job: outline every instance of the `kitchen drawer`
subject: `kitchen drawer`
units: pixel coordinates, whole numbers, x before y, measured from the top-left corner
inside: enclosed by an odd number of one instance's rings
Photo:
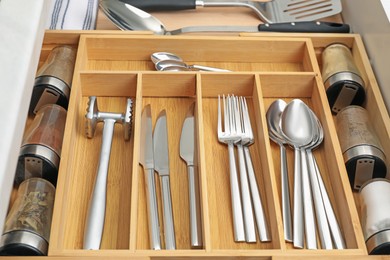
[[[367,97],[364,107],[368,110],[386,154],[390,154],[390,127],[387,113],[361,41],[358,35],[260,34],[243,34],[239,36],[157,36],[145,34],[96,31],[92,33],[76,32],[47,32],[41,54],[41,63],[54,46],[67,43],[78,47],[78,51],[73,80],[57,187],[49,250],[49,256],[153,257],[258,257],[268,259],[272,257],[307,256],[367,256],[357,208],[358,204],[350,187],[335,127],[334,118],[330,110],[321,76],[321,52],[329,43],[342,42],[351,48],[355,61],[366,83]],[[287,101],[299,97],[315,112],[324,127],[325,137],[323,144],[314,152],[348,248],[344,250],[320,250],[294,249],[291,244],[284,241],[281,208],[279,149],[269,138],[265,115],[270,103],[279,97]],[[233,239],[233,228],[231,212],[228,155],[227,146],[218,142],[217,135],[218,94],[230,94],[246,96],[256,142],[250,147],[259,188],[272,239],[269,243],[235,243]],[[172,196],[177,248],[175,251],[154,251],[149,249],[145,188],[143,170],[139,163],[141,111],[146,104],[151,104],[153,124],[160,110],[167,109],[167,114]],[[102,125],[98,125],[94,138],[88,139],[85,135],[84,123],[88,99],[92,95],[96,96],[101,111],[123,112],[128,97],[133,99],[132,135],[129,141],[124,141],[122,126],[115,126],[107,186],[107,203],[105,224],[101,251],[82,250],[83,235],[87,209],[99,158],[102,130]],[[201,249],[191,249],[189,234],[188,191],[186,166],[179,156],[179,143],[182,123],[189,107],[195,101],[195,106],[198,169],[200,185],[202,226],[204,245]],[[229,69],[233,72],[163,72],[155,71],[149,55],[156,51],[173,52],[180,55],[186,62]],[[293,173],[293,150],[288,148],[289,172]],[[291,191],[293,177],[290,173]]]

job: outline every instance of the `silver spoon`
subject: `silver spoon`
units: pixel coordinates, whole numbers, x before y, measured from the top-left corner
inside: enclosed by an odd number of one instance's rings
[[[270,106],[267,111],[266,115],[269,133],[270,139],[274,142],[279,145],[281,158],[280,162],[281,166],[281,176],[282,198],[283,226],[284,224],[284,237],[286,241],[291,242],[293,241],[292,228],[291,211],[288,178],[288,173],[286,153],[286,149],[284,145],[287,143],[282,134],[280,127],[280,123],[281,115],[286,106],[286,102],[280,99],[276,99]]]
[[[199,71],[197,70],[206,71],[223,72],[227,72],[230,70],[226,70],[212,67],[203,66],[199,65],[189,65],[182,61],[177,60],[173,59],[168,59],[170,60],[161,60],[156,63],[155,62],[155,66],[156,70],[163,71],[165,70],[165,68],[173,66],[180,66],[190,71]]]
[[[151,56],[151,61],[155,64],[160,61],[163,60],[174,60],[183,62],[183,59],[175,54],[167,52],[154,52]]]
[[[312,151],[316,148],[322,143],[323,139],[323,134],[320,133],[319,124],[320,124],[318,119],[314,113],[310,108],[308,108],[312,119],[312,126],[314,137],[311,144],[306,147],[306,153],[308,158],[309,176],[310,181],[311,189],[313,193],[313,197],[315,208],[316,216],[318,227],[319,236],[322,248],[327,249],[333,249],[333,245],[328,222],[326,215],[326,212],[321,193],[319,182],[314,163],[314,157]]]
[[[298,99],[293,99],[285,108],[281,117],[281,128],[285,139],[293,146],[295,151],[294,170],[294,217],[293,221],[294,229],[294,234],[293,241],[294,247],[303,248],[303,234],[306,233],[306,244],[308,249],[317,249],[317,244],[315,222],[311,194],[307,165],[305,147],[311,144],[314,135],[310,111],[304,102]],[[303,223],[304,223],[306,232],[304,232]]]
[[[318,183],[321,197],[331,234],[333,239],[334,245],[336,249],[345,249],[346,247],[345,242],[343,237],[336,217],[331,203],[321,175],[316,161],[314,156],[311,151],[307,151],[309,158],[309,164],[312,163],[314,167],[312,174],[316,176]],[[313,112],[312,114],[314,121],[317,132],[318,130],[317,136],[318,134],[318,144],[322,143],[324,138],[324,134],[323,129],[321,123],[318,118]]]
[[[184,64],[182,64],[178,62],[176,63],[169,60],[165,60],[157,63],[155,65],[156,70],[161,71],[194,71],[188,67]]]

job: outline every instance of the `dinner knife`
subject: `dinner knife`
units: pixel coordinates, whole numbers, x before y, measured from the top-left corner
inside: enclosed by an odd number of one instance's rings
[[[170,186],[170,180],[169,176],[170,172],[169,165],[169,152],[168,145],[167,122],[166,111],[162,110],[159,115],[156,122],[153,137],[153,146],[155,167],[154,168],[158,173],[160,177],[160,182],[162,194],[163,210],[164,233],[166,249],[176,249],[173,214]]]
[[[180,156],[187,164],[189,196],[190,224],[190,231],[191,247],[196,248],[202,247],[203,243],[202,238],[202,231],[200,209],[199,182],[199,178],[196,167],[195,162],[195,125],[194,112],[195,102],[190,107],[186,115],[186,117],[183,123],[182,131],[180,141]]]
[[[157,202],[155,179],[154,166],[154,162],[152,130],[151,105],[146,105],[142,113],[141,120],[141,133],[140,156],[139,163],[143,166],[145,179],[146,191],[147,205],[149,228],[149,237],[150,245],[151,249],[156,250],[161,250],[160,231]]]

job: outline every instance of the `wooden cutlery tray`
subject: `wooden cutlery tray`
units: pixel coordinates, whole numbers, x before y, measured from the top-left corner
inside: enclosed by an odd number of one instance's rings
[[[77,32],[53,32],[47,31],[40,59],[43,62],[51,49],[57,45],[68,44],[78,47],[78,51],[69,106],[57,187],[49,250],[49,256],[155,257],[233,257],[264,258],[298,256],[328,256],[367,255],[357,208],[358,204],[350,187],[334,123],[321,77],[321,50],[330,43],[341,42],[349,46],[367,85],[367,99],[364,105],[370,114],[386,153],[390,158],[389,118],[359,35],[326,35],[292,34],[287,36],[280,34],[244,34],[239,37],[191,36],[157,36],[133,33]],[[299,250],[284,241],[281,208],[279,149],[269,138],[265,114],[270,104],[278,97],[288,101],[298,97],[313,109],[324,127],[325,137],[323,144],[314,152],[348,247],[344,250]],[[217,141],[217,111],[219,94],[231,94],[245,96],[248,102],[255,141],[250,148],[258,184],[272,238],[272,243],[234,243],[230,196],[228,153],[227,146]],[[167,114],[172,197],[177,251],[154,251],[149,249],[145,188],[143,170],[139,163],[141,111],[146,104],[151,104],[153,125],[160,110],[167,109]],[[82,250],[82,246],[87,207],[94,181],[101,145],[102,125],[98,125],[94,138],[88,139],[84,132],[84,120],[88,98],[91,94],[97,96],[99,107],[102,111],[124,112],[127,96],[134,99],[131,141],[124,141],[122,125],[115,126],[107,187],[107,204],[102,249],[98,251]],[[186,165],[179,155],[179,144],[182,124],[189,106],[194,102],[195,106],[198,170],[199,172],[204,246],[200,249],[191,249],[189,231],[188,189]],[[223,68],[233,72],[163,72],[155,71],[149,55],[157,51],[166,51],[178,54],[189,64],[198,64]],[[292,191],[293,169],[293,149],[287,149],[290,185]],[[161,192],[158,185],[158,202]]]

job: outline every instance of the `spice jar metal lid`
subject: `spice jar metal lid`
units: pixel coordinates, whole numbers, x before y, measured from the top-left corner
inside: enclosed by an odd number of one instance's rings
[[[49,181],[56,187],[60,159],[59,155],[52,150],[48,147],[41,145],[32,144],[30,145],[26,145],[21,148],[19,155],[17,167],[14,182],[18,185],[23,181],[30,178],[35,177],[39,177],[45,179]]]
[[[48,242],[40,236],[31,232],[27,231],[14,231],[2,235],[0,242],[0,255],[7,256],[43,256],[47,255],[48,251]]]
[[[40,76],[35,79],[35,82],[32,96],[31,97],[29,112],[30,115],[36,114],[44,105],[49,104],[56,104],[61,106],[66,109],[68,108],[68,104],[70,95],[70,86],[60,79],[53,76]]]

